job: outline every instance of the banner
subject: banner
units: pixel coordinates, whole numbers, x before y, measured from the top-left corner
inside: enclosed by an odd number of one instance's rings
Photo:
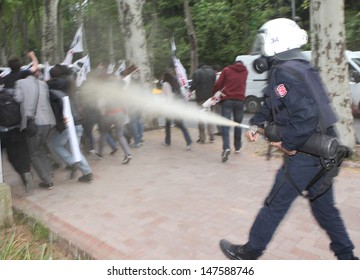
[[[76,33],[64,60],[62,64],[70,65],[72,62],[74,52],[75,53],[83,52],[84,51],[83,46],[83,26],[82,23]]]
[[[63,104],[63,115],[65,120],[66,118],[66,127],[68,128],[69,136],[69,143],[70,147],[74,160],[74,162],[80,162],[81,160],[81,154],[77,137],[76,133],[75,126],[71,110],[70,101],[68,96],[66,96],[62,98]]]
[[[185,100],[189,100],[191,94],[188,89],[189,88],[187,74],[186,75],[186,70],[183,66],[180,61],[176,56],[176,47],[175,42],[173,37],[171,43],[171,47],[173,54],[173,62],[177,78],[178,81],[180,85],[181,93]]]
[[[87,73],[89,73],[91,71],[90,60],[88,55],[83,58],[82,59],[83,64],[80,70],[77,74],[76,84],[78,88],[79,87],[83,84],[83,82],[87,80]],[[79,59],[78,61],[80,61]]]

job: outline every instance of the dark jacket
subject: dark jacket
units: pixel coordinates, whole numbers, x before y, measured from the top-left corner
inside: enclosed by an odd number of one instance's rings
[[[224,68],[215,84],[213,90],[213,94],[220,90],[225,95],[221,97],[221,100],[232,99],[241,100],[245,100],[246,81],[248,74],[247,68],[240,62],[236,62],[235,64],[228,66]]]
[[[195,90],[196,92],[196,101],[205,101],[212,96],[212,89],[214,85],[216,79],[216,75],[214,70],[209,66],[204,65],[193,73],[192,78],[192,80],[190,88],[191,91]]]
[[[268,86],[264,91],[264,95],[265,101],[260,111],[253,116],[250,120],[250,124],[258,125],[265,121],[272,122],[285,126],[284,132],[281,138],[283,147],[288,150],[297,150],[303,146],[310,136],[319,130],[320,119],[323,119],[326,127],[329,128],[336,122],[336,116],[331,110],[327,93],[322,84],[318,73],[316,73],[309,62],[298,60],[292,60],[284,62],[280,62],[270,70]],[[290,66],[296,70],[305,79],[300,79],[288,70],[285,66]],[[318,88],[314,94],[310,89],[314,87]],[[327,112],[324,116],[320,116],[323,112]],[[318,104],[316,99],[322,100]],[[306,84],[311,82],[311,86]]]
[[[49,87],[51,106],[53,110],[55,116],[56,122],[56,127],[59,132],[62,132],[66,127],[64,123],[63,110],[63,104],[62,97],[69,96],[71,110],[75,125],[80,125],[82,122],[82,117],[80,113],[79,109],[77,105],[77,100],[75,100],[75,94],[70,93],[71,87],[70,80],[63,78],[56,78],[46,81]]]

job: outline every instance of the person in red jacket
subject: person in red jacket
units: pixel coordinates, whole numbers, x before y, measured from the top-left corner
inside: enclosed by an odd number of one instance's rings
[[[224,68],[215,84],[213,88],[213,93],[220,91],[222,92],[221,99],[221,105],[222,109],[221,112],[222,116],[232,120],[241,124],[244,113],[244,107],[246,84],[248,73],[246,66],[240,61],[235,61],[235,63]],[[221,156],[223,163],[227,161],[231,151],[230,148],[230,127],[226,126],[222,126],[223,151]],[[242,145],[241,136],[242,132],[240,127],[234,127],[234,143],[235,153],[239,153]]]

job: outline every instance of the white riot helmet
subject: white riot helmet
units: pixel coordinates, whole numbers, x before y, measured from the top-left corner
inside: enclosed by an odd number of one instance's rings
[[[271,20],[265,23],[259,30],[254,47],[256,51],[260,51],[262,55],[267,57],[276,56],[276,54],[289,50],[299,48],[307,43],[308,37],[306,31],[302,29],[292,20],[285,18],[279,18],[277,19]]]

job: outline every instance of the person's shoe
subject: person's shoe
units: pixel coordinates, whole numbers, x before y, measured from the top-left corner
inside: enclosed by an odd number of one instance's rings
[[[93,174],[91,173],[84,175],[78,178],[78,181],[81,182],[91,182],[93,179]]]
[[[210,143],[214,143],[215,139],[214,141],[214,138],[210,138]]]
[[[53,188],[54,184],[55,183],[51,182],[49,183],[41,183],[40,182],[39,187],[42,188],[50,190]]]
[[[190,144],[186,146],[185,149],[187,151],[191,150],[191,144]]]
[[[143,145],[141,143],[135,144],[137,143],[133,143],[129,145],[131,148],[139,148]]]
[[[168,143],[164,141],[163,140],[162,145],[166,146],[170,146],[170,143]]]
[[[246,251],[246,249],[244,245],[235,245],[228,241],[224,239],[220,240],[220,248],[226,257],[231,260],[256,260],[258,257],[255,255]]]
[[[126,155],[123,160],[122,163],[124,164],[128,164],[130,161],[132,157],[131,155]]]
[[[74,178],[76,173],[79,169],[79,167],[77,163],[74,163],[71,167],[70,175],[70,179],[73,179]]]
[[[102,155],[98,153],[94,150],[90,150],[90,154],[94,156],[94,157],[98,159],[102,159],[104,157]]]
[[[222,162],[226,162],[227,161],[230,154],[230,149],[227,149],[223,151],[222,154]]]
[[[216,132],[218,133],[214,133],[214,135],[218,136],[222,136],[222,133],[220,132]]]
[[[239,154],[240,153],[240,149],[234,151],[236,152],[234,153]]]
[[[196,142],[200,144],[205,144],[205,140],[200,139],[199,138]]]
[[[32,176],[31,172],[26,172],[21,174],[21,177],[24,184],[26,193],[32,193],[34,191],[35,187],[33,180],[33,176]]]
[[[57,163],[53,163],[52,165],[52,169],[57,169],[61,168],[61,164]]]
[[[116,147],[115,149],[111,151],[110,155],[113,155],[111,156],[115,155],[115,154],[117,151]]]

